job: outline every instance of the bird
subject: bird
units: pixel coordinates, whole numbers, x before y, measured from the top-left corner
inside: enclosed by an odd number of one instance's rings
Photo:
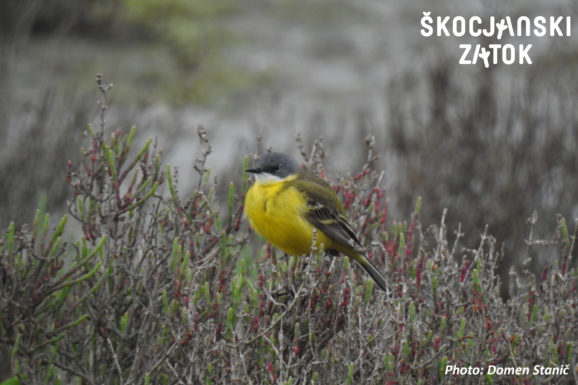
[[[356,261],[387,294],[388,292],[386,278],[365,255],[365,251],[350,224],[344,208],[333,188],[323,179],[302,168],[295,160],[286,154],[275,152],[266,152],[259,158],[254,166],[244,171],[255,175],[255,181],[248,190],[245,198],[244,209],[251,227],[275,246],[288,254],[298,256],[309,254],[312,247],[314,228],[316,232],[316,247],[322,247],[330,255],[344,254]]]

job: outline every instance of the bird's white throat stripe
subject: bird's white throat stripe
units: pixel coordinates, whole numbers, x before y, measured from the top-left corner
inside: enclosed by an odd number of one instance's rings
[[[283,178],[281,178],[275,175],[268,173],[258,173],[260,174],[255,174],[255,177],[257,182],[265,184],[270,183],[275,183],[283,180]]]

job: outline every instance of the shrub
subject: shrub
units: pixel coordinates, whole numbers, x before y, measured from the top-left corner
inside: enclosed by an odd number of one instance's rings
[[[380,185],[381,175],[368,166],[373,160],[372,143],[369,139],[367,163],[358,174],[332,182],[373,261],[385,271],[393,293],[390,297],[380,291],[366,275],[346,258],[328,256],[318,249],[303,257],[286,256],[268,245],[255,247],[248,240],[255,237],[242,219],[242,200],[249,184],[245,174],[240,187],[230,183],[227,207],[220,206],[206,161],[211,149],[203,127],[198,130],[202,151],[195,166],[199,184],[186,200],[179,195],[177,170],[163,166],[158,148],[150,139],[138,152],[133,149],[134,130],[105,134],[104,114],[107,108],[103,103],[100,129],[88,128],[88,144],[78,165],[70,163],[65,177],[72,190],[68,213],[54,229],[49,229],[49,215],[39,210],[32,224],[18,229],[12,223],[2,235],[0,249],[0,342],[9,348],[12,371],[22,383],[145,384],[257,383],[261,384],[334,383],[400,384],[480,382],[484,376],[487,383],[572,382],[575,378],[577,271],[569,268],[578,226],[569,230],[563,217],[558,218],[557,237],[550,242],[558,246],[558,255],[539,280],[529,279],[526,288],[505,303],[499,296],[499,279],[494,270],[502,254],[494,237],[484,231],[476,249],[458,249],[461,230],[453,244],[448,241],[445,213],[438,225],[424,226],[420,221],[421,199],[407,222],[389,223],[387,198]],[[569,374],[522,374],[514,376],[445,374],[447,365],[469,368],[510,367],[570,367]],[[314,152],[313,160],[303,159],[319,169],[323,152]],[[529,248],[538,248],[544,243],[529,237]],[[66,241],[66,228],[75,233]]]
[[[387,144],[383,150],[390,158],[395,170],[391,175],[395,189],[396,207],[406,209],[412,205],[413,195],[417,192],[429,203],[422,213],[422,219],[428,223],[436,222],[442,209],[449,208],[448,224],[460,223],[467,229],[482,228],[487,224],[491,233],[504,243],[505,255],[499,267],[502,284],[502,296],[506,298],[518,289],[515,282],[507,283],[510,270],[521,271],[526,249],[522,247],[528,228],[525,223],[535,210],[545,219],[536,224],[537,230],[544,234],[550,231],[556,214],[561,213],[575,217],[578,209],[574,192],[578,187],[575,177],[578,158],[576,148],[576,124],[578,117],[575,102],[578,95],[574,86],[576,73],[575,68],[543,63],[529,70],[516,73],[479,69],[463,72],[443,60],[425,67],[422,72],[394,79],[387,94],[396,96],[389,99],[388,110],[389,114]],[[533,255],[531,270],[539,277],[543,268],[553,262],[548,250]],[[463,242],[470,247],[475,244],[477,233],[469,230]]]

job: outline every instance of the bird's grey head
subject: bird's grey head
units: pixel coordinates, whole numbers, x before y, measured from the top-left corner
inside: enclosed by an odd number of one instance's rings
[[[253,173],[258,177],[264,177],[264,179],[282,179],[292,174],[299,172],[301,168],[297,162],[287,155],[281,153],[269,152],[262,155],[258,160],[254,167],[246,170],[246,172]]]

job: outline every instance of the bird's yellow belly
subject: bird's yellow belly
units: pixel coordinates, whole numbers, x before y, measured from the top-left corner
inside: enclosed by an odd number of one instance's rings
[[[309,253],[313,239],[313,226],[305,219],[304,214],[307,209],[305,198],[296,190],[291,188],[282,189],[278,183],[266,184],[255,183],[248,192],[245,201],[245,209],[251,225],[256,231],[277,247],[289,254],[296,255],[301,255]],[[328,246],[330,241],[323,233],[318,232],[316,236],[318,246],[322,243]]]

